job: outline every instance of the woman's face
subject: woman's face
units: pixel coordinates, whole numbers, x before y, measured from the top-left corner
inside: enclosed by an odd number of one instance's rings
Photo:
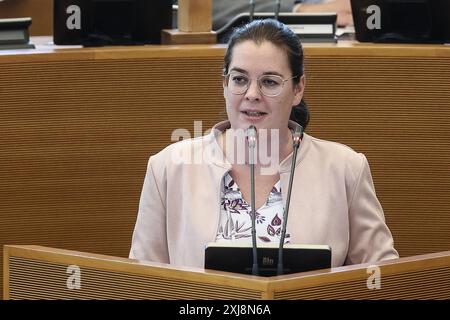
[[[246,130],[250,125],[254,125],[258,129],[273,129],[286,130],[292,107],[299,104],[303,96],[304,84],[304,76],[298,84],[293,85],[293,80],[285,81],[281,92],[278,96],[272,97],[265,96],[260,91],[256,79],[263,75],[276,75],[280,76],[284,79],[288,79],[294,76],[290,70],[287,54],[284,49],[276,47],[272,42],[265,41],[259,44],[249,40],[237,44],[233,49],[232,56],[228,72],[238,72],[251,79],[248,90],[242,94],[234,94],[229,91],[231,90],[224,85],[224,95],[226,103],[228,118],[233,129],[242,129]],[[241,81],[238,77],[233,81]]]

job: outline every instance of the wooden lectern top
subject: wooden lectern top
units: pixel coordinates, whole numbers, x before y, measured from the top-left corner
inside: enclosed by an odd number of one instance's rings
[[[14,246],[6,245],[4,249],[4,298],[9,299],[450,299],[450,251],[398,259],[371,264],[354,265],[275,277],[262,277],[191,268],[176,267],[159,263],[140,261],[95,254],[36,246]],[[379,275],[378,288],[376,281],[371,281]],[[78,275],[78,288],[74,280]]]

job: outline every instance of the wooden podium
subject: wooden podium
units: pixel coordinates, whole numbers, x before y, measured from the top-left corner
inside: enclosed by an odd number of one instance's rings
[[[290,299],[450,299],[450,251],[398,259],[372,264],[363,264],[267,278],[191,268],[176,268],[170,265],[138,261],[115,257],[37,246],[19,246],[5,245],[4,250],[4,299],[263,299],[267,300]],[[378,269],[380,277],[379,287],[375,288],[368,285],[374,267]]]

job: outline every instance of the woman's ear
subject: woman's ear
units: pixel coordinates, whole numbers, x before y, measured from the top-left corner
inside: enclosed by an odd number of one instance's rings
[[[293,106],[299,105],[303,97],[305,87],[306,79],[304,75],[302,77],[301,75],[300,81],[295,85],[294,90],[294,95]]]

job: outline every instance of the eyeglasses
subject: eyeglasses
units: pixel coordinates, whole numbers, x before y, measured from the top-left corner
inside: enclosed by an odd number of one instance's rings
[[[275,75],[262,75],[256,79],[260,92],[265,96],[270,97],[274,97],[280,95],[283,89],[285,82],[298,77],[298,75],[284,80],[281,76]],[[251,83],[251,79],[246,75],[239,72],[233,71],[223,76],[224,80],[224,87],[228,88],[232,94],[239,95],[246,93]]]

